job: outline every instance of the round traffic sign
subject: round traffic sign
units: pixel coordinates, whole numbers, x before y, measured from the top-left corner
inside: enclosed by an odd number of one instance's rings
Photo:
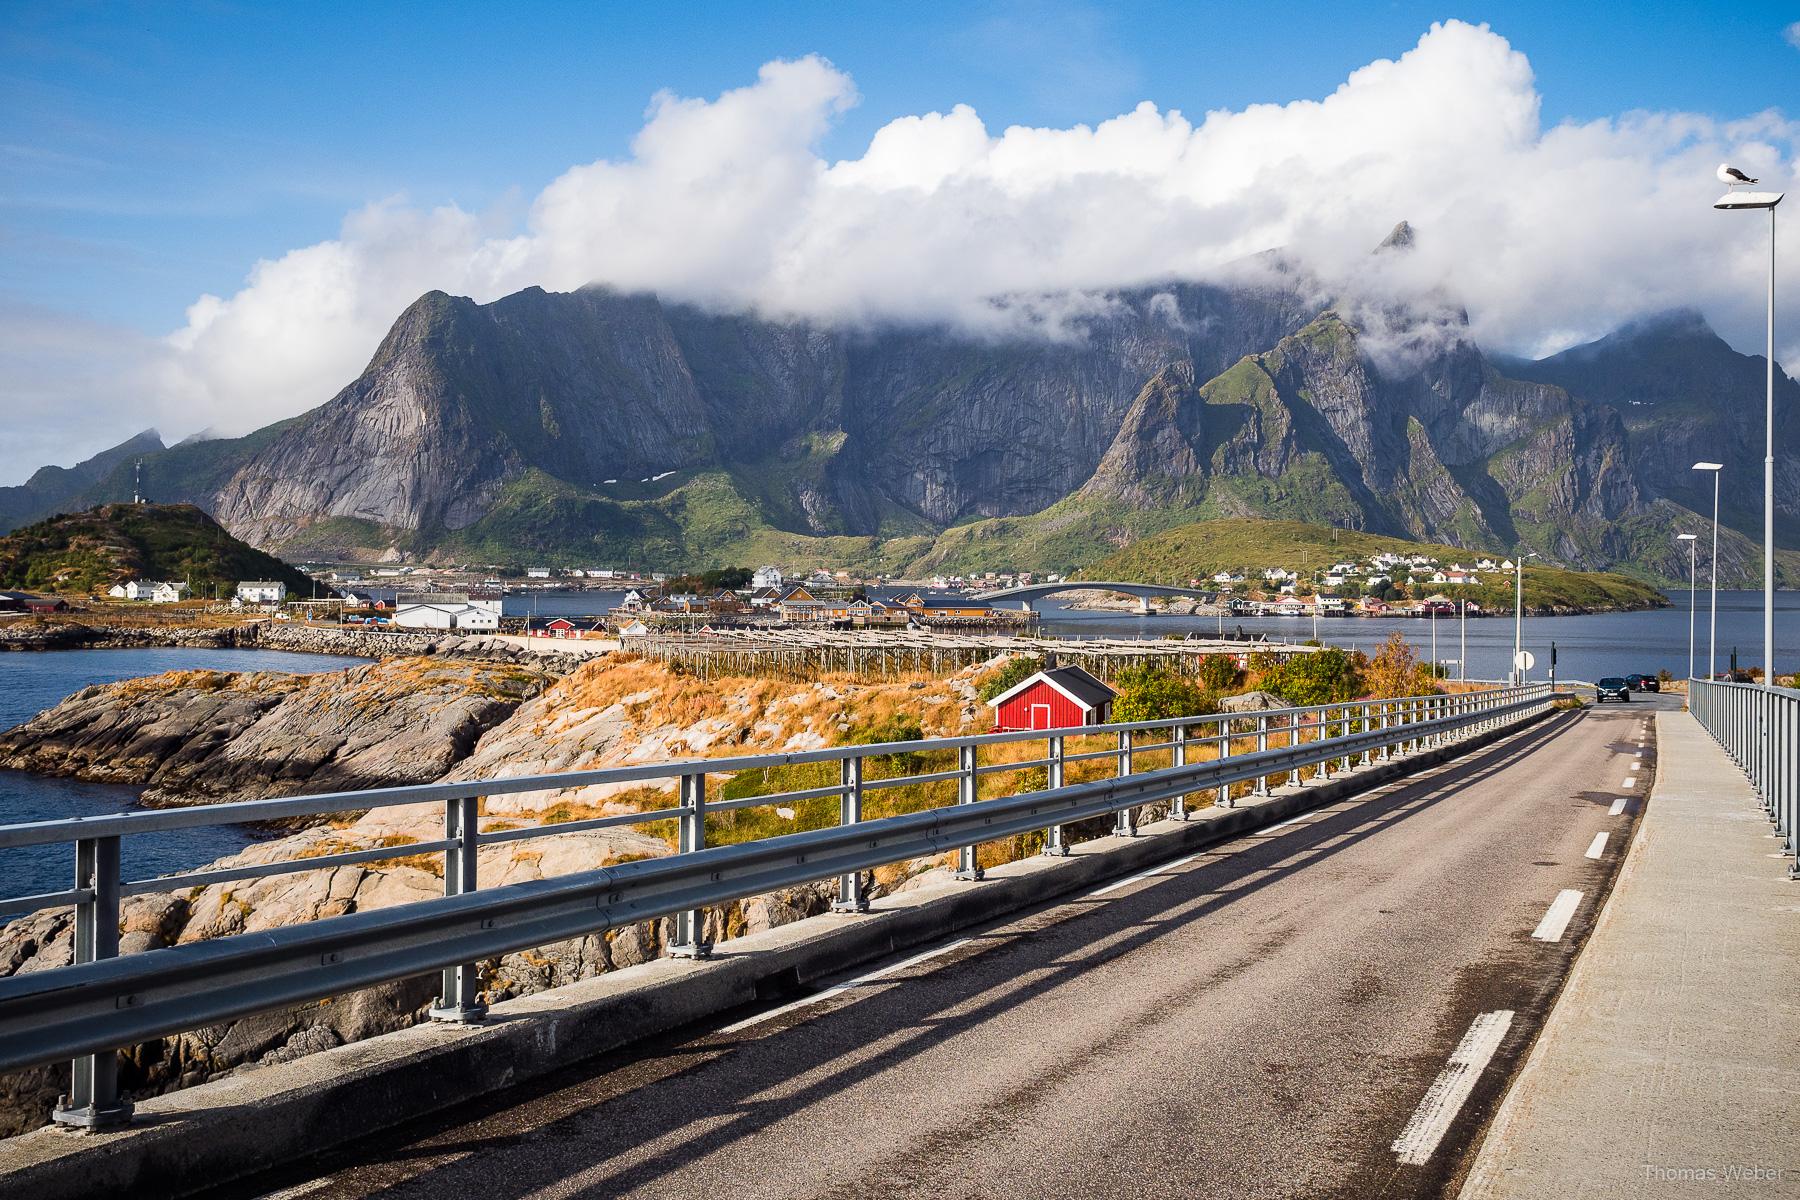
[[[1535,666],[1535,656],[1529,650],[1521,650],[1514,656],[1514,665],[1517,670],[1528,671]]]

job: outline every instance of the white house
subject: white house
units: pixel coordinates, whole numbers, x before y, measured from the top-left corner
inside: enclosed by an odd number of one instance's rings
[[[236,588],[236,598],[244,604],[281,604],[285,602],[287,591],[285,582],[260,580],[258,581],[240,581]]]
[[[764,565],[755,570],[751,583],[752,589],[760,591],[764,589],[779,588],[785,579],[780,569],[772,565]]]
[[[189,586],[184,582],[159,582],[154,585],[149,597],[152,603],[159,604],[175,603],[185,599]]]
[[[402,593],[396,597],[394,623],[401,627],[450,630],[493,631],[499,629],[502,601],[499,596],[479,593]]]
[[[621,627],[620,637],[640,637],[648,635],[650,629],[642,621],[634,620]]]
[[[528,578],[537,579],[548,579],[551,573],[549,568],[545,567],[533,567],[527,569],[526,574]]]
[[[108,595],[113,598],[118,599],[123,599],[128,598],[127,589],[127,584],[120,583],[112,585],[108,590]]]

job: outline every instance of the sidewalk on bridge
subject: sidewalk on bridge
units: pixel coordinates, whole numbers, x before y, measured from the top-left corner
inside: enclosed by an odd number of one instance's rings
[[[1789,881],[1765,816],[1743,775],[1691,715],[1668,710],[1657,713],[1657,776],[1641,826],[1596,925],[1524,1066],[1498,1113],[1461,1193],[1465,1199],[1720,1194],[1800,1196],[1800,882]]]

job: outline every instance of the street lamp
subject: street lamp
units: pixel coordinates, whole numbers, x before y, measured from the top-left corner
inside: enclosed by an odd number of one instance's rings
[[[1525,669],[1522,664],[1522,576],[1525,558],[1539,558],[1537,552],[1527,552],[1518,556],[1517,560],[1503,563],[1503,567],[1515,570],[1516,593],[1515,602],[1515,650],[1512,677],[1514,683],[1523,683],[1525,675]]]
[[[1766,312],[1766,433],[1764,512],[1764,611],[1763,631],[1765,683],[1772,684],[1774,679],[1774,648],[1773,629],[1775,561],[1774,554],[1774,378],[1775,208],[1783,198],[1783,193],[1742,190],[1742,186],[1758,182],[1722,164],[1719,170],[1719,177],[1728,184],[1728,190],[1713,206],[1723,210],[1766,209],[1769,214],[1769,259]]]
[[[1695,639],[1696,580],[1696,557],[1697,535],[1689,533],[1678,534],[1677,539],[1689,543],[1690,553],[1690,645],[1688,678],[1690,682],[1694,677]]]
[[[1714,476],[1714,488],[1712,538],[1710,566],[1710,595],[1708,679],[1716,677],[1717,552],[1718,548],[1719,496],[1720,475],[1723,464],[1711,462],[1695,463],[1692,469],[1698,471],[1711,471]]]

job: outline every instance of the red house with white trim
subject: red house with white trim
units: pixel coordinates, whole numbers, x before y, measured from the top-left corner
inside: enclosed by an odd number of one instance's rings
[[[1065,666],[1041,670],[988,702],[995,711],[995,731],[1054,730],[1104,724],[1109,721],[1116,692],[1092,674],[1077,666]]]

